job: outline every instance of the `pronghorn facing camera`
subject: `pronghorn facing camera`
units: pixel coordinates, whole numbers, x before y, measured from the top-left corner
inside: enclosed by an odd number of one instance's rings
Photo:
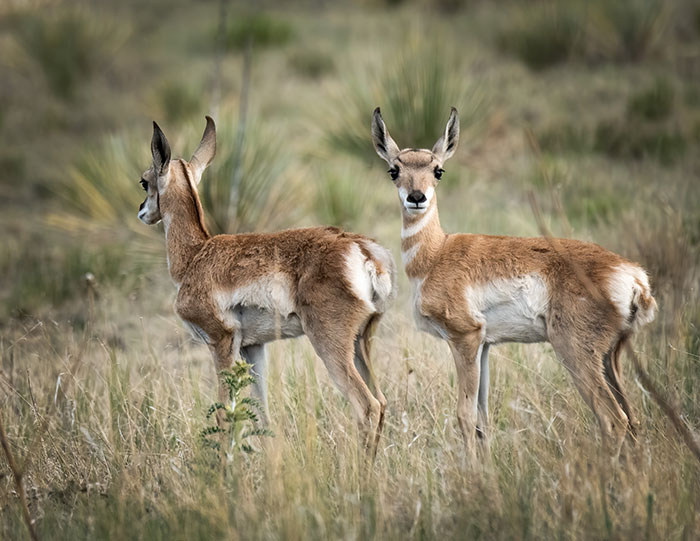
[[[210,235],[206,228],[197,188],[205,169],[214,158],[216,147],[215,123],[209,116],[201,142],[190,160],[172,159],[168,140],[155,122],[151,146],[153,162],[140,181],[147,195],[139,210],[138,219],[149,225],[163,220],[169,271],[178,291],[175,304],[176,312],[193,334],[209,346],[217,372],[229,368],[241,355],[251,366],[256,379],[253,391],[262,404],[266,422],[268,418],[265,343],[280,338],[290,338],[306,334],[327,368],[333,381],[349,400],[358,417],[368,445],[375,450],[382,426],[386,400],[378,386],[369,359],[369,340],[374,327],[396,294],[395,266],[390,252],[369,238],[328,227],[290,230],[264,234]],[[219,386],[220,402],[226,401],[226,390]]]
[[[445,162],[456,152],[459,136],[459,122],[456,109],[452,109],[445,131],[431,150],[410,148],[401,150],[391,138],[378,108],[374,111],[371,130],[375,150],[389,165],[389,173],[397,188],[402,212],[401,250],[404,267],[414,289],[414,314],[419,328],[447,341],[454,358],[458,380],[457,418],[467,446],[473,452],[475,433],[482,434],[488,420],[489,346],[505,342],[550,342],[558,357],[571,374],[575,385],[598,419],[605,444],[613,455],[617,455],[627,430],[634,434],[637,424],[622,387],[619,361],[624,343],[643,325],[654,319],[656,308],[646,273],[640,266],[594,244],[566,239],[522,238],[473,234],[444,234],[438,215],[436,190]]]

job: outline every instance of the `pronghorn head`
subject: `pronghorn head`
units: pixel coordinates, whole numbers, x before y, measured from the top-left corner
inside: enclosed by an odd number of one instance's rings
[[[443,135],[438,140],[431,150],[408,148],[401,150],[389,134],[381,115],[379,107],[374,110],[372,122],[372,138],[376,152],[388,163],[391,177],[398,189],[399,197],[401,203],[408,214],[422,214],[428,209],[433,199],[434,191],[444,171],[442,166],[455,152],[459,138],[459,120],[457,110],[453,107]]]
[[[147,225],[157,224],[162,219],[161,210],[161,199],[173,182],[177,183],[188,182],[187,175],[181,175],[186,167],[196,187],[200,181],[204,171],[214,157],[216,150],[216,130],[213,118],[206,116],[206,127],[200,143],[189,162],[182,160],[183,168],[171,168],[171,153],[170,146],[165,135],[156,122],[153,122],[153,134],[151,144],[152,164],[142,175],[140,181],[141,186],[147,193],[146,198],[139,207],[138,218]]]

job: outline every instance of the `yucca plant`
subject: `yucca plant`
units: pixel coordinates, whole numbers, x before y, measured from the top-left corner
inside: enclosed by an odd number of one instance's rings
[[[232,233],[264,230],[280,226],[292,226],[296,219],[296,214],[301,207],[302,194],[296,188],[296,180],[291,173],[291,160],[284,150],[280,136],[249,120],[240,143],[236,124],[227,120],[220,121],[217,126],[217,155],[199,188],[211,233]]]
[[[237,454],[241,452],[250,453],[254,450],[249,440],[254,437],[272,436],[272,432],[260,426],[256,410],[260,409],[260,403],[254,398],[243,396],[244,390],[255,382],[254,378],[250,373],[250,365],[239,359],[230,370],[225,370],[220,373],[220,377],[228,392],[229,404],[224,404],[217,402],[210,406],[206,417],[211,420],[220,410],[224,414],[219,416],[220,424],[208,426],[202,430],[201,435],[204,445],[224,455],[228,463],[234,461]]]
[[[404,51],[382,63],[384,69],[374,72],[356,71],[352,79],[347,82],[345,95],[333,104],[334,108],[328,115],[335,125],[327,136],[331,145],[369,161],[374,159],[374,153],[369,135],[370,120],[373,109],[380,105],[384,117],[391,121],[392,135],[399,145],[411,143],[421,147],[431,148],[443,130],[451,106],[458,107],[463,133],[468,133],[469,128],[482,118],[485,100],[484,95],[477,83],[471,82],[466,76],[466,66],[452,53],[437,47],[407,46]]]

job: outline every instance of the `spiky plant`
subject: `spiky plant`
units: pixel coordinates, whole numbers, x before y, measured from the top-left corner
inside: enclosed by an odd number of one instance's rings
[[[229,404],[224,404],[217,402],[210,406],[206,416],[209,420],[220,411],[224,415],[218,415],[220,423],[216,425],[206,426],[201,433],[204,445],[215,450],[226,458],[227,462],[233,462],[237,454],[254,452],[250,441],[252,437],[271,436],[272,432],[260,426],[256,410],[260,409],[259,401],[250,397],[242,396],[245,389],[254,383],[255,379],[250,373],[250,365],[239,359],[230,370],[225,370],[220,373],[220,377],[228,392]]]

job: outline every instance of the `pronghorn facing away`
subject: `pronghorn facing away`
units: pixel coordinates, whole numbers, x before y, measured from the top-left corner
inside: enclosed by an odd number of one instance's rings
[[[414,288],[414,312],[419,328],[448,342],[455,361],[458,380],[457,417],[467,446],[472,450],[475,432],[481,433],[488,420],[489,346],[504,342],[550,342],[559,358],[571,374],[575,385],[598,418],[604,442],[616,456],[628,429],[634,434],[636,423],[622,387],[619,360],[623,345],[641,326],[653,320],[656,308],[645,271],[639,266],[594,244],[565,239],[521,238],[472,234],[445,234],[439,222],[435,189],[442,174],[444,162],[455,153],[459,136],[458,112],[453,108],[444,133],[432,149],[400,149],[391,137],[377,108],[374,112],[371,131],[376,152],[389,164],[389,172],[398,190],[402,211],[402,256],[406,272]]]
[[[331,228],[296,229],[266,234],[208,235],[197,188],[204,171],[214,157],[216,149],[215,123],[208,117],[201,142],[190,160],[170,159],[170,148],[164,134],[155,122],[151,145],[153,164],[143,174],[140,182],[147,195],[139,210],[138,219],[149,225],[163,221],[169,270],[178,290],[174,309],[196,337],[205,342],[212,352],[217,372],[228,368],[241,356],[251,365],[256,381],[253,391],[263,406],[265,422],[268,418],[265,344],[275,339],[295,337],[306,334],[327,368],[333,381],[349,400],[358,417],[368,445],[376,447],[382,426],[386,400],[378,386],[369,360],[369,340],[373,328],[396,294],[395,266],[390,252],[369,238]],[[226,391],[219,386],[220,402],[226,401]]]

